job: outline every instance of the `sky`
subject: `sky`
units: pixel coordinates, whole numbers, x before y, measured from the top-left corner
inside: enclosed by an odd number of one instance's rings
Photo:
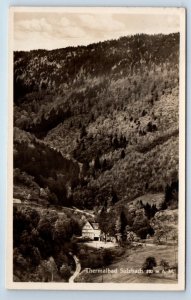
[[[46,12],[14,12],[14,50],[24,50],[26,51],[36,49],[48,49],[48,50],[67,47],[69,46],[86,45],[97,42],[112,39],[116,39],[120,37],[140,33],[154,34],[161,33],[166,34],[179,31],[179,16],[175,14],[141,14],[133,13],[113,12],[104,14],[99,11],[94,11],[93,8],[91,13],[81,12]]]

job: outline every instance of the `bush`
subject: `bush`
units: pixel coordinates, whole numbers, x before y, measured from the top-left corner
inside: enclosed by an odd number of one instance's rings
[[[149,276],[153,273],[153,268],[157,266],[156,260],[155,257],[150,256],[148,257],[147,257],[142,267],[143,271]]]
[[[163,259],[160,261],[160,266],[162,266],[163,267],[165,271],[169,269],[169,262]]]
[[[61,277],[67,281],[68,281],[68,280],[71,275],[71,269],[67,264],[63,264],[60,268],[59,272],[60,272]]]

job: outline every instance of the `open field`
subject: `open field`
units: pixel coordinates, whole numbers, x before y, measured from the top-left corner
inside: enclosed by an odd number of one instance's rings
[[[159,193],[151,194],[148,193],[133,200],[132,203],[137,203],[138,201],[142,201],[142,202],[145,206],[147,203],[151,205],[155,204],[157,208],[159,208],[161,203],[164,201],[164,195],[163,193]]]
[[[141,248],[133,248],[129,250],[126,250],[125,254],[114,263],[110,265],[107,269],[112,270],[118,270],[114,273],[110,273],[109,271],[104,274],[99,274],[99,271],[94,273],[90,273],[85,270],[80,274],[77,281],[80,282],[109,282],[118,283],[116,282],[125,283],[176,283],[177,281],[175,273],[171,274],[167,273],[168,274],[154,274],[150,276],[140,273],[135,274],[132,270],[140,270],[145,260],[149,256],[154,256],[158,266],[162,259],[168,261],[171,266],[175,263],[175,252],[173,246],[168,246],[153,245],[153,247],[149,247],[145,246]],[[176,256],[177,254],[177,247],[176,250]]]

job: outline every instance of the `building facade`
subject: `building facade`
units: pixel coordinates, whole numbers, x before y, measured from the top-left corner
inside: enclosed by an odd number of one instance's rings
[[[99,241],[100,239],[101,234],[101,230],[99,228],[99,224],[97,223],[90,223],[88,220],[83,227],[82,230],[82,237],[91,239],[92,240]]]

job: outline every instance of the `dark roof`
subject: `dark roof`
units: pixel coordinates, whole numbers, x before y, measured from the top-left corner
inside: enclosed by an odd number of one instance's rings
[[[98,229],[99,229],[99,223],[91,223],[90,221],[90,223],[94,230],[95,228],[95,230]]]

